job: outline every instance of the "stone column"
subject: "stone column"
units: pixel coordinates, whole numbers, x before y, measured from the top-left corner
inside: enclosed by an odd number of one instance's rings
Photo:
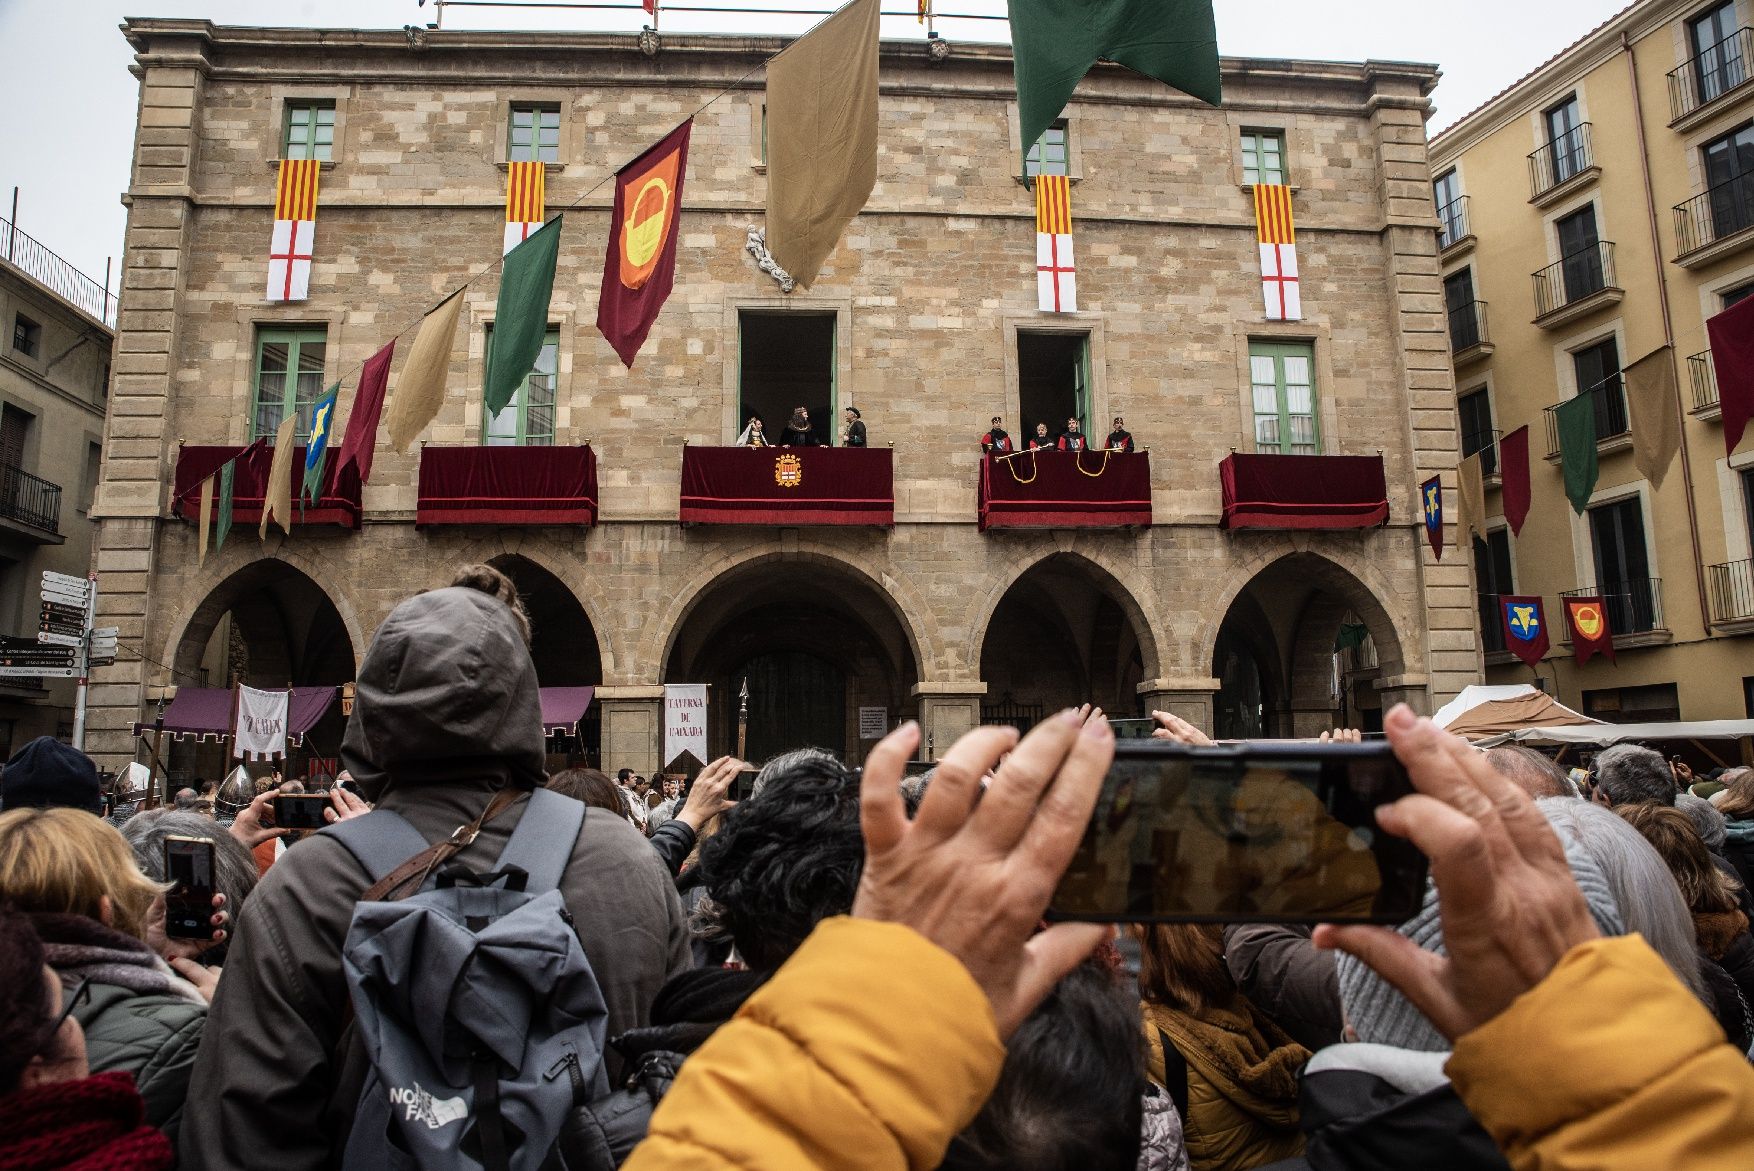
[[[1213,733],[1215,697],[1222,682],[1216,678],[1191,677],[1187,678],[1163,678],[1141,682],[1137,688],[1147,712],[1159,710],[1168,712],[1188,721],[1209,735]]]
[[[923,738],[918,754],[921,759],[936,761],[963,735],[979,726],[981,721],[981,701],[987,692],[986,683],[937,683],[923,682],[912,688],[910,695],[918,701],[920,722]]]
[[[1381,695],[1384,714],[1397,703],[1407,703],[1416,714],[1428,715],[1435,710],[1432,700],[1429,676],[1423,674],[1405,673],[1400,675],[1376,680],[1374,686]]]
[[[606,686],[596,688],[595,697],[602,707],[601,765],[612,777],[619,768],[630,768],[641,774],[648,774],[660,768],[663,686]]]

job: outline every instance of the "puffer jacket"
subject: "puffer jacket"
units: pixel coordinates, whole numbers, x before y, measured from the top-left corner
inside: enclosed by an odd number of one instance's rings
[[[998,1081],[1004,1055],[988,998],[957,959],[904,926],[842,917],[823,921],[783,968],[690,1058],[651,1119],[650,1133],[625,1166],[630,1171],[749,1171],[901,1171],[938,1166],[952,1138],[972,1121]]]
[[[1191,1171],[1179,1113],[1163,1088],[1152,1085],[1142,1099],[1140,1154],[1135,1171]]]
[[[1172,1099],[1180,1099],[1179,1087],[1167,1083],[1165,1046],[1171,1045],[1185,1063],[1187,1109],[1181,1121],[1193,1171],[1247,1171],[1274,1160],[1295,1156],[1303,1150],[1303,1136],[1299,1128],[1297,1072],[1311,1055],[1238,994],[1229,1005],[1212,1007],[1196,1015],[1146,1001],[1141,1007],[1148,1048],[1148,1073],[1153,1083],[1166,1086]]]
[[[1748,1167],[1754,1143],[1754,1066],[1728,1044],[1708,1012],[1642,939],[1635,935],[1594,940],[1573,948],[1545,979],[1492,1020],[1459,1038],[1446,1070],[1463,1102],[1498,1144],[1515,1171],[1567,1171],[1602,1168],[1669,1168],[1687,1171],[1737,1171]]]
[[[1726,832],[1722,855],[1734,867],[1744,887],[1754,892],[1754,819],[1734,819],[1726,821]]]
[[[89,1000],[74,1011],[84,1032],[89,1067],[92,1073],[124,1072],[132,1074],[144,1105],[146,1122],[175,1138],[188,1094],[192,1072],[207,1018],[207,1006],[193,986],[174,973],[144,942],[83,916],[45,913],[32,916],[48,960],[69,992],[81,981],[90,979]]]

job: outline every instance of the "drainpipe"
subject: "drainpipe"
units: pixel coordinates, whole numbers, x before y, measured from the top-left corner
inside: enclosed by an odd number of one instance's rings
[[[1651,176],[1651,164],[1646,135],[1638,72],[1629,34],[1623,30],[1621,34],[1622,50],[1628,65],[1652,250],[1663,328],[1664,343],[1669,348],[1671,367],[1677,392],[1674,402],[1680,426],[1680,454],[1694,574],[1703,630],[1708,637],[1712,635],[1712,622],[1704,571],[1687,428],[1687,416],[1680,399],[1679,355],[1675,348],[1666,267],[1663,257]]]

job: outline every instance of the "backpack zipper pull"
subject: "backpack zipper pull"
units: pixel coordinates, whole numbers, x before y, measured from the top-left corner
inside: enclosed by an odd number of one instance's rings
[[[575,1102],[583,1100],[586,1089],[582,1073],[580,1060],[575,1052],[568,1050],[544,1075],[545,1080],[553,1080],[564,1070],[568,1073],[574,1090]]]

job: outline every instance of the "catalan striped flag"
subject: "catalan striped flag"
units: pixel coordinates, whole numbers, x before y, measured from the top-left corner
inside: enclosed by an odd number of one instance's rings
[[[1041,312],[1068,313],[1077,312],[1077,291],[1068,176],[1039,175],[1034,178],[1037,206],[1038,305]]]
[[[266,299],[270,301],[301,301],[307,299],[312,261],[320,162],[314,159],[280,161],[268,271]]]
[[[545,220],[545,163],[538,161],[516,161],[508,163],[506,213],[503,252],[508,253],[542,226]]]
[[[1268,320],[1296,321],[1302,319],[1300,290],[1291,189],[1282,185],[1256,185],[1255,190],[1257,230],[1265,314]]]

